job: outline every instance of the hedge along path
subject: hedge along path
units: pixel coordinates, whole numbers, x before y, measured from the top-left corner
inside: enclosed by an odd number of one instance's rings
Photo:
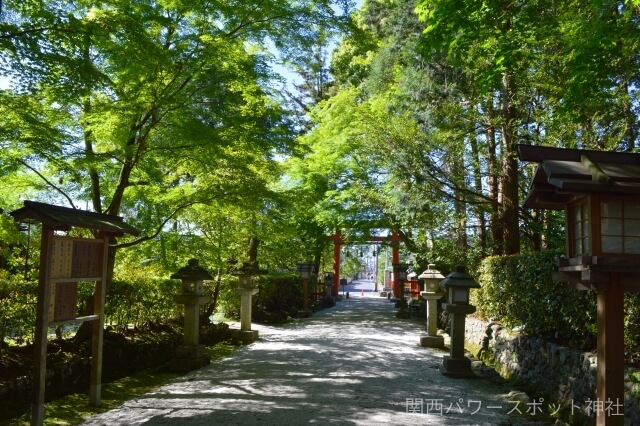
[[[439,370],[446,351],[419,347],[419,336],[422,331],[422,321],[395,319],[393,305],[386,298],[370,297],[353,297],[339,302],[336,307],[318,312],[312,317],[275,327],[255,326],[260,331],[261,339],[206,367],[175,379],[171,383],[125,403],[122,407],[88,419],[83,425],[126,425],[138,423],[207,425],[216,424],[233,425],[327,423],[357,425],[443,425],[549,424],[538,411],[536,418],[524,414],[528,406],[518,402],[520,415],[514,409],[517,403],[508,401],[507,396],[511,390],[483,380],[461,380],[444,377]]]

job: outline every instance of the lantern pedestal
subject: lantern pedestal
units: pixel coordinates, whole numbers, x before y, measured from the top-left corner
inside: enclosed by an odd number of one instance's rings
[[[441,372],[445,375],[450,377],[459,378],[463,378],[472,379],[477,377],[471,368],[471,363],[470,359],[465,357],[457,359],[446,355],[443,359],[443,364],[441,368]]]
[[[475,378],[477,377],[471,368],[471,362],[464,354],[465,322],[466,315],[476,312],[475,306],[468,305],[444,304],[444,310],[452,315],[451,328],[451,333],[450,356],[443,357],[443,363],[441,371],[444,375],[457,378]]]
[[[235,329],[236,330],[231,330],[233,337],[237,340],[245,344],[254,343],[259,337],[259,332],[256,330],[248,330],[244,331]]]
[[[171,371],[176,372],[186,372],[198,369],[209,364],[210,363],[210,359],[207,353],[204,345],[186,346],[188,345],[181,345],[176,348],[176,352],[174,357],[171,361]]]
[[[440,336],[421,335],[420,340],[421,347],[432,348],[440,348],[440,349],[444,348],[444,337]]]
[[[421,297],[427,301],[427,315],[426,328],[427,334],[421,336],[420,341],[422,347],[437,348],[444,348],[444,337],[437,335],[437,301],[444,295],[441,293],[425,292],[421,292]]]
[[[179,304],[184,304],[184,332],[183,345],[177,346],[175,356],[171,362],[171,370],[175,372],[186,372],[197,369],[209,364],[210,359],[206,352],[204,345],[199,345],[199,305],[210,302],[210,297],[193,294],[174,295],[174,300]]]
[[[259,335],[258,330],[251,330],[252,318],[252,296],[258,293],[260,289],[254,288],[238,288],[234,291],[241,296],[241,305],[240,309],[241,321],[241,326],[240,330],[233,330],[234,337],[245,343],[250,343],[258,339]]]

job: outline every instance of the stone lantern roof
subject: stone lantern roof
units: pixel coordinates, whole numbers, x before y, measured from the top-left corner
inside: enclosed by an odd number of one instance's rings
[[[469,289],[474,288],[481,288],[480,284],[475,281],[471,276],[466,273],[465,267],[461,265],[457,265],[455,271],[446,276],[446,278],[440,282],[440,286],[445,289],[450,287],[467,288]]]
[[[181,268],[169,277],[172,279],[181,279],[198,281],[201,280],[209,280],[213,279],[210,273],[205,269],[199,265],[199,259],[190,259],[187,265]]]
[[[427,270],[423,271],[418,277],[418,279],[441,280],[446,277],[444,277],[439,271],[435,269],[435,264],[429,264]]]

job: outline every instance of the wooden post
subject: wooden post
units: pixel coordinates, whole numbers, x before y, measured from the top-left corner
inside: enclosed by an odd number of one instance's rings
[[[31,411],[31,425],[38,426],[43,424],[44,414],[44,406],[46,382],[46,366],[48,323],[49,309],[51,294],[50,288],[51,284],[51,269],[50,256],[52,243],[54,232],[49,226],[43,224],[40,254],[40,258],[36,320],[34,349],[33,392]]]
[[[96,282],[94,297],[94,314],[99,317],[93,321],[92,336],[92,350],[91,367],[90,390],[90,404],[94,406],[100,406],[101,402],[101,378],[102,372],[103,350],[104,318],[104,306],[106,294],[106,285],[108,270],[109,240],[109,236],[102,236],[103,240],[100,270],[100,280]]]
[[[611,277],[604,290],[598,290],[597,295],[597,388],[596,409],[597,426],[622,426],[624,421],[624,300],[619,273],[610,273]]]

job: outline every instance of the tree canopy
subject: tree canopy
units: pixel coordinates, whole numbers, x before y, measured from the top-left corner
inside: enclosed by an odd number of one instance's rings
[[[431,261],[450,266],[460,261],[473,264],[485,256],[554,247],[563,231],[557,213],[523,211],[519,206],[532,170],[518,163],[514,150],[517,143],[635,152],[639,144],[640,4],[636,1],[470,1],[463,4],[449,0],[366,0],[356,10],[353,2],[261,0],[257,2],[147,1],[76,2],[3,0],[0,15],[0,74],[11,83],[0,90],[0,208],[9,211],[26,197],[121,216],[144,232],[139,240],[120,240],[117,247],[129,247],[122,262],[153,264],[170,271],[192,251],[221,270],[234,260],[269,269],[288,269],[300,260],[326,265],[331,251],[326,236],[341,227],[360,234],[371,229],[393,229],[401,236],[409,259],[420,267]],[[300,77],[292,86],[274,71],[278,61]],[[18,237],[2,220],[2,239],[12,242]]]

